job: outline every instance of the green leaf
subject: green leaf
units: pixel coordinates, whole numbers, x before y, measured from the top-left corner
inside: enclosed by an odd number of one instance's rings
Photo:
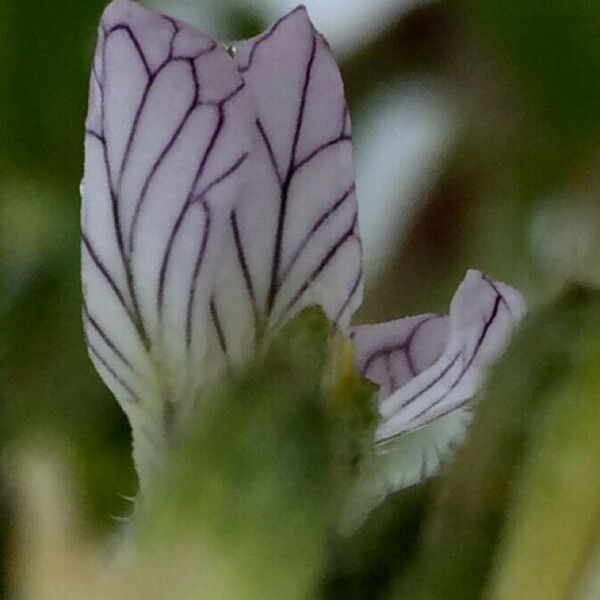
[[[505,3],[494,0],[459,0],[457,4],[472,27],[479,35],[483,44],[494,50],[523,101],[529,123],[521,143],[522,147],[515,149],[525,176],[535,183],[539,176],[554,183],[567,172],[581,168],[582,162],[593,160],[600,137],[600,113],[597,109],[600,99],[600,4],[586,0],[547,0],[543,3],[533,0]]]
[[[349,536],[341,536],[332,541],[325,565],[324,574],[318,597],[322,600],[374,600],[385,597],[390,581],[396,573],[402,571],[413,557],[420,533],[424,514],[430,498],[432,486],[430,481],[423,485],[413,486],[391,495],[367,517],[364,523]]]
[[[200,594],[212,600],[305,598],[314,585],[322,563],[328,531],[342,502],[344,486],[340,484],[340,445],[350,427],[332,407],[331,371],[328,365],[329,325],[320,310],[308,309],[282,332],[264,358],[260,357],[242,374],[233,376],[227,384],[202,396],[202,406],[188,438],[167,464],[165,473],[141,508],[138,525],[145,552],[159,562],[185,557],[187,568],[181,578],[192,577],[185,588],[190,598]],[[326,372],[329,384],[323,385]]]
[[[426,524],[424,536],[417,558],[408,570],[398,575],[392,598],[409,598],[413,600],[471,600],[480,596],[488,579],[500,538],[510,526],[510,511],[516,495],[520,493],[518,480],[531,449],[532,439],[545,416],[555,404],[554,399],[578,378],[581,349],[586,347],[590,338],[598,340],[600,328],[600,295],[577,288],[564,296],[560,301],[530,317],[505,358],[495,371],[487,387],[469,437],[445,477],[441,479]],[[536,564],[533,556],[530,569]]]
[[[530,450],[516,484],[518,489],[511,512],[510,525],[505,532],[503,542],[497,555],[495,572],[490,585],[489,599],[518,598],[524,600],[578,598],[577,590],[582,585],[586,566],[592,562],[594,547],[600,542],[600,428],[600,333],[596,330],[585,336],[580,345],[578,363],[562,389],[550,397],[547,411],[540,418],[530,437]]]

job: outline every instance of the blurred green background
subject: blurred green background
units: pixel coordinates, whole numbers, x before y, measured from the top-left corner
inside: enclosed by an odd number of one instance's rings
[[[523,291],[533,312],[553,301],[568,284],[579,283],[593,288],[600,284],[600,4],[586,0],[523,0],[507,3],[488,0],[421,1],[417,0],[306,0],[313,21],[329,39],[344,76],[353,121],[361,224],[365,247],[367,292],[356,322],[387,319],[417,312],[446,309],[453,291],[468,267],[479,268]],[[105,2],[93,0],[4,0],[0,5],[0,230],[2,291],[0,439],[3,449],[25,436],[51,431],[67,440],[85,498],[87,514],[102,532],[115,528],[112,517],[126,513],[129,505],[120,495],[133,495],[137,485],[130,461],[128,423],[92,368],[85,351],[80,320],[79,246],[79,196],[88,74],[97,21]],[[293,5],[285,0],[166,0],[152,5],[191,22],[218,39],[231,40],[255,34]],[[592,310],[584,330],[600,335],[600,322]],[[560,312],[549,312],[538,326],[542,332]],[[534,336],[522,353],[525,358],[541,343]],[[403,597],[427,598],[414,590]]]

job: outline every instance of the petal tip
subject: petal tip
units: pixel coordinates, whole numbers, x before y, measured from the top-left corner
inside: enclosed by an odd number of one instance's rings
[[[299,4],[293,9],[278,20],[275,24],[276,25],[284,21],[288,22],[288,23],[296,21],[300,24],[301,23],[308,24],[311,28],[315,28],[310,18],[308,10],[304,4]]]
[[[301,3],[302,4],[299,4],[287,14],[288,17],[293,15],[297,13],[302,14],[308,17],[308,11],[305,5]]]
[[[516,289],[509,285],[495,279],[483,272],[476,269],[468,269],[463,280],[459,286],[455,295],[455,299],[459,294],[471,297],[476,298],[482,287],[489,286],[500,296],[510,312],[515,322],[519,322],[523,318],[527,311],[526,303],[522,294]]]
[[[143,7],[137,3],[131,0],[112,0],[105,8],[102,14],[102,21],[112,21],[123,17],[128,18],[136,11],[140,10],[144,12],[150,10]]]

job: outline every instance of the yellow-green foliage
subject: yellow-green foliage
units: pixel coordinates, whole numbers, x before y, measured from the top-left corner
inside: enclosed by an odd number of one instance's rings
[[[110,545],[94,539],[76,506],[62,455],[32,445],[11,463],[17,494],[18,515],[11,567],[14,596],[26,600],[165,599],[239,600],[405,598],[412,600],[559,600],[594,600],[598,587],[598,551],[600,539],[600,436],[600,298],[594,293],[575,289],[555,305],[532,316],[488,385],[469,438],[452,466],[436,481],[394,495],[350,536],[336,536],[336,526],[348,503],[373,424],[372,387],[356,376],[344,339],[331,339],[327,322],[318,310],[308,310],[287,327],[265,356],[257,358],[249,368],[208,393],[185,441],[166,461],[163,471],[137,509],[134,521]]]

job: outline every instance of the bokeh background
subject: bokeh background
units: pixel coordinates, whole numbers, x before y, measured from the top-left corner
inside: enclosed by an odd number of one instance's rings
[[[361,227],[365,251],[367,292],[356,322],[386,319],[424,311],[445,311],[454,289],[468,267],[480,269],[522,290],[534,314],[538,307],[550,306],[566,287],[578,283],[593,289],[600,284],[600,4],[586,0],[520,0],[516,3],[493,0],[305,0],[314,23],[329,40],[344,77],[353,123]],[[88,518],[101,533],[113,531],[116,517],[129,511],[124,496],[135,495],[136,481],[130,461],[128,423],[92,368],[85,351],[80,320],[79,248],[79,199],[88,73],[98,19],[104,4],[101,0],[4,0],[0,4],[0,172],[1,366],[0,437],[2,448],[50,431],[66,441]],[[232,40],[254,35],[295,4],[294,0],[163,0],[146,3],[192,23],[217,39]],[[0,524],[0,537],[9,538],[10,518],[5,513]],[[600,322],[591,319],[582,331],[598,331]],[[541,320],[540,331],[552,326]]]

